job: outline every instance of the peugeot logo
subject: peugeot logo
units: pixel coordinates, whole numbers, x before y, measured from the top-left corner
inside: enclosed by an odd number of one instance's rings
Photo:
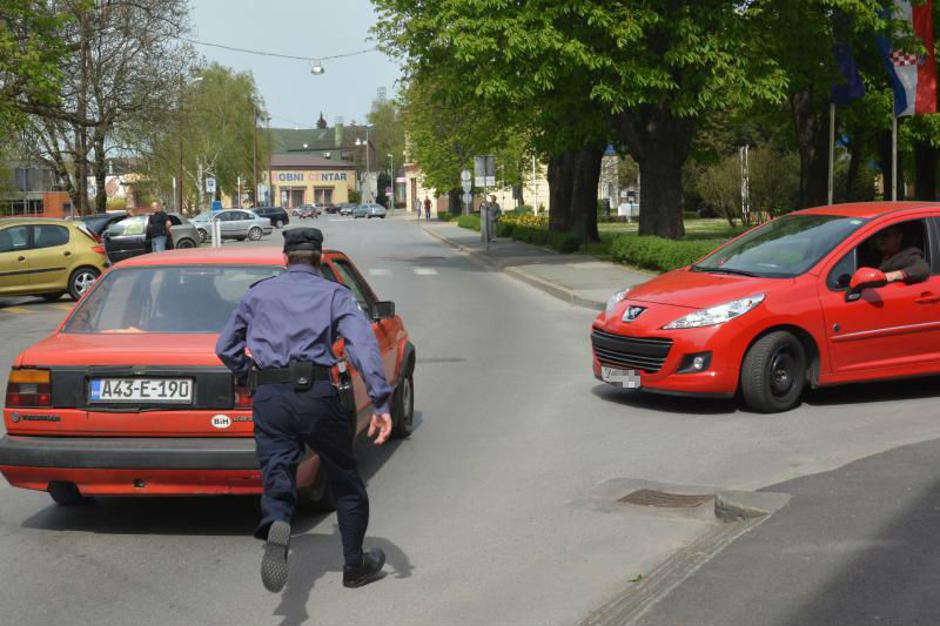
[[[622,321],[627,322],[633,322],[647,309],[644,307],[632,305],[628,307],[623,316]]]

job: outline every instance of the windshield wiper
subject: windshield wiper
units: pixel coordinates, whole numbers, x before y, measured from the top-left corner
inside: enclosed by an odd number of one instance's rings
[[[750,271],[719,267],[706,267],[694,265],[691,267],[696,271],[720,273],[753,277],[757,277],[760,275]]]

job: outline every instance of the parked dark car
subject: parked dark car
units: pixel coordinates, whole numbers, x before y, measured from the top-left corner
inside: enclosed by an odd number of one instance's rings
[[[280,207],[255,207],[250,210],[259,216],[268,218],[274,228],[280,228],[286,226],[291,221],[286,210]]]
[[[128,217],[126,212],[117,212],[101,213],[90,215],[82,216],[81,221],[98,241],[101,241],[102,235],[111,225]]]
[[[111,225],[102,237],[109,260],[114,263],[150,252],[150,243],[146,236],[147,223],[150,216],[140,216],[128,217]],[[171,230],[172,247],[181,249],[198,247],[200,239],[196,226],[183,217],[175,213],[168,213],[169,218],[172,223]]]

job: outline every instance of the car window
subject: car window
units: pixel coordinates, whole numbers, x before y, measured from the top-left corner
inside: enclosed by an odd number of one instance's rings
[[[830,289],[836,291],[847,289],[851,279],[857,268],[857,251],[854,249],[840,259],[840,260],[832,269],[827,279],[827,284]]]
[[[335,274],[331,268],[328,265],[324,264],[320,266],[320,273],[322,277],[333,282],[339,282]]]
[[[925,220],[913,220],[905,222],[896,223],[879,230],[843,257],[833,268],[827,278],[827,286],[835,291],[847,289],[852,276],[859,267],[871,267],[878,268],[882,264],[883,256],[878,249],[877,242],[880,233],[889,228],[899,228],[904,234],[902,249],[913,247],[919,249],[928,263],[930,263],[931,251],[927,226]]]
[[[47,248],[65,245],[69,242],[69,230],[63,226],[53,225],[37,225],[33,227],[33,248]]]
[[[108,232],[113,236],[131,236],[144,234],[148,218],[145,216],[138,216],[136,217],[128,218],[111,225]]]
[[[235,266],[179,266],[115,269],[105,275],[94,290],[77,307],[64,328],[65,333],[219,333],[242,297],[251,285],[262,279],[277,275],[284,271],[283,267]]]
[[[241,211],[242,212],[238,212],[239,218],[241,220],[250,220],[255,219],[253,215],[247,212]]]
[[[369,311],[371,307],[371,300],[369,296],[369,290],[363,283],[349,264],[343,261],[334,261],[333,265],[342,283],[351,289],[361,309],[365,312]]]
[[[169,220],[173,226],[178,226],[182,224],[182,221],[180,217],[173,215],[168,215]]]
[[[27,226],[17,226],[0,230],[0,252],[6,252],[24,250],[29,247],[29,232]]]

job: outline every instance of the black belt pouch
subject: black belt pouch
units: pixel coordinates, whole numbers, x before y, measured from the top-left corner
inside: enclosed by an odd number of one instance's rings
[[[294,384],[295,391],[307,391],[313,386],[314,380],[314,366],[312,362],[304,361],[291,361],[289,364],[289,375]]]

